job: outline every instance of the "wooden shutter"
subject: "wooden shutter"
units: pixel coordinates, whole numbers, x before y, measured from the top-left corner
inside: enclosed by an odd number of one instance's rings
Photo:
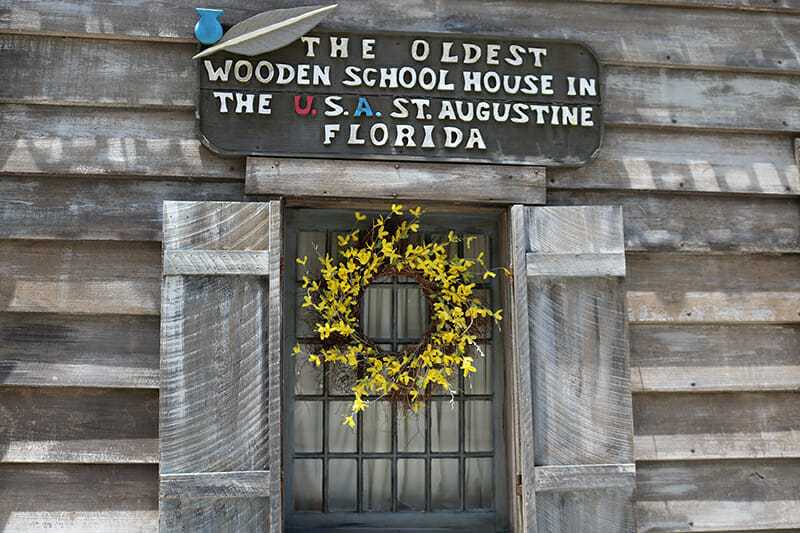
[[[510,212],[514,261],[515,336],[518,377],[523,530],[530,532],[635,532],[633,493],[635,474],[632,453],[632,415],[624,283],[625,263],[621,207],[533,207],[513,206]]]
[[[281,531],[280,368],[280,295],[281,203],[164,202],[161,346],[160,430],[160,531],[217,532]]]

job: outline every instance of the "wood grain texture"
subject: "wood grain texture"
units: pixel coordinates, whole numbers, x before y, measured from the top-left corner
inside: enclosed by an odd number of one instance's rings
[[[281,523],[271,511],[276,499],[280,511],[280,494],[273,491],[280,462],[273,464],[275,438],[270,435],[276,424],[270,415],[269,405],[274,400],[269,387],[281,376],[271,376],[272,356],[280,351],[280,318],[270,318],[270,313],[280,313],[279,275],[270,269],[269,280],[255,276],[199,276],[165,275],[162,287],[160,470],[162,475],[183,474],[215,472],[269,471],[267,488],[274,497],[265,499],[262,493],[251,493],[246,497],[194,499],[190,497],[162,499],[160,503],[160,526],[162,531],[227,531],[262,530]],[[211,202],[165,202],[164,207],[164,252],[187,251],[202,253],[225,253],[258,250],[268,252],[268,266],[279,265],[279,240],[280,224],[271,218],[270,204]],[[280,415],[276,412],[278,436],[280,442]],[[238,489],[232,485],[229,495],[237,495]],[[221,496],[228,489],[216,487]]]
[[[647,325],[631,326],[631,379],[634,392],[696,392],[800,390],[800,373],[797,367],[797,355],[800,351],[800,325]]]
[[[499,264],[507,265],[512,274],[501,279],[500,286],[501,305],[506,311],[505,319],[507,326],[501,330],[505,361],[503,371],[504,385],[503,389],[505,437],[506,474],[506,489],[510,527],[512,531],[525,531],[524,502],[523,495],[527,494],[524,485],[526,480],[530,483],[530,472],[523,474],[521,436],[523,431],[520,422],[523,401],[529,401],[530,396],[522,397],[520,385],[522,371],[520,353],[529,353],[529,346],[523,352],[518,343],[519,330],[527,334],[527,317],[518,315],[516,304],[517,293],[526,294],[525,288],[518,289],[513,278],[514,265],[524,254],[524,248],[516,246],[516,236],[520,234],[520,242],[524,242],[523,233],[525,219],[512,213],[520,212],[521,206],[513,205],[498,216],[498,235],[503,235],[499,242]],[[528,405],[526,419],[532,419],[532,408]],[[535,491],[531,491],[534,497],[530,497],[535,505]],[[531,449],[529,464],[533,465]],[[517,489],[519,480],[523,486]],[[527,374],[530,383],[530,373],[528,368]],[[527,304],[521,308],[527,311]],[[530,365],[529,356],[525,358]],[[535,511],[530,512],[535,517]]]
[[[0,464],[0,528],[5,533],[29,533],[33,531],[50,531],[62,533],[84,533],[88,531],[113,531],[123,533],[151,533],[158,528],[158,502],[157,465],[136,465]]]
[[[150,317],[98,316],[68,316],[22,313],[0,313],[0,384],[53,387],[134,388],[158,389],[159,383],[159,325],[157,319]]]
[[[402,162],[348,161],[278,158],[251,158],[247,160],[245,191],[249,194],[276,195],[291,197],[306,196],[360,198],[395,200],[422,200],[440,197],[454,202],[511,204],[516,202],[528,204],[545,203],[544,168],[489,165]]]
[[[552,1],[495,1],[489,10],[481,0],[446,0],[434,3],[417,0],[407,1],[400,10],[390,4],[360,0],[341,3],[322,24],[326,27],[359,30],[402,28],[407,31],[499,33],[513,36],[577,40],[592,45],[604,60],[643,63],[687,64],[750,69],[800,70],[800,61],[796,56],[799,23],[791,0],[778,0],[773,7],[790,7],[789,13],[776,17],[771,13],[751,13],[714,9],[686,9],[680,6],[658,5],[616,5],[605,2],[575,3]],[[19,0],[0,14],[0,27],[13,31],[130,36],[137,39],[169,38],[194,41],[192,31],[195,17],[186,18],[196,5],[182,1],[170,3],[160,2],[157,9],[142,11],[135,2],[102,0],[87,4],[78,0],[66,0],[55,3],[44,0]],[[223,0],[215,5],[225,11],[221,23],[231,25],[264,10],[294,6],[294,2],[274,0],[257,8],[244,0]]]
[[[0,172],[7,174],[31,174],[64,176],[75,175],[181,177],[233,179],[242,180],[245,161],[220,158],[204,148],[194,134],[194,119],[191,111],[129,110],[108,108],[0,105]]]
[[[513,303],[512,314],[513,342],[512,353],[518,397],[514,403],[516,407],[517,424],[519,424],[519,462],[517,471],[520,475],[522,497],[521,508],[521,530],[534,533],[538,531],[536,505],[535,480],[534,430],[533,419],[534,414],[532,390],[533,384],[533,363],[531,355],[530,322],[528,303],[526,247],[528,240],[526,225],[526,206],[514,205],[509,210],[510,245],[511,267],[515,275],[512,279]]]
[[[163,269],[164,275],[265,275],[269,274],[270,253],[264,250],[254,251],[225,251],[215,250],[211,251],[199,250],[170,250],[163,253]]]
[[[674,191],[692,191],[716,193],[750,193],[784,195],[796,195],[800,190],[800,176],[793,149],[792,135],[775,135],[715,132],[711,133],[669,129],[610,126],[605,129],[603,145],[597,158],[582,168],[565,170],[556,168],[548,169],[548,188],[586,189],[605,188],[616,189]]]
[[[64,104],[80,103],[142,107],[193,108],[195,99],[193,87],[196,81],[195,64],[190,58],[196,50],[195,46],[188,44],[149,42],[110,41],[46,36],[11,35],[0,35],[0,69],[7,75],[7,82],[0,87],[0,100],[23,101],[27,103],[58,102]]]
[[[269,204],[261,203],[248,204],[231,202],[164,202],[164,219],[163,248],[168,251],[179,250],[228,251],[269,250]]]
[[[261,497],[268,497],[270,493],[269,478],[269,471],[242,471],[238,472],[211,472],[180,474],[160,474],[159,498],[174,499],[240,498]]]
[[[781,75],[732,72],[616,66],[607,68],[606,110],[608,123],[633,125],[674,126],[690,128],[715,128],[740,131],[791,132],[800,129],[800,110],[795,109],[800,92],[793,78]],[[754,100],[759,102],[758,106],[752,106]]]
[[[636,480],[636,467],[633,463],[625,465],[618,464],[604,465],[540,466],[535,468],[536,488],[537,492],[556,491],[585,490],[616,488],[625,488],[634,489]]]
[[[267,370],[263,355],[267,340],[265,328],[266,291],[262,280],[255,278],[166,276],[164,282],[162,316],[161,405],[161,473],[172,473],[253,470],[269,469],[267,416],[264,406],[267,400]]]
[[[194,121],[191,113],[145,110],[135,113],[115,109],[67,108],[15,105],[0,106],[0,161],[0,173],[51,174],[74,176],[91,175],[176,177],[241,178],[244,174],[244,160],[218,158],[199,145],[194,133]],[[550,186],[570,188],[599,188],[781,194],[798,194],[800,183],[790,136],[652,130],[612,126],[606,129],[603,148],[597,160],[582,169],[549,169],[547,182]],[[194,200],[198,198],[176,196],[170,199]]]
[[[0,461],[22,463],[154,463],[158,460],[157,424],[156,419],[158,396],[156,391],[144,390],[14,387],[0,387],[0,424],[5,430],[0,436]]]
[[[625,276],[625,255],[621,252],[617,253],[550,253],[546,254],[532,253],[527,255],[527,273],[528,277],[543,276],[605,277]]]
[[[660,193],[549,190],[548,205],[620,205],[624,213],[625,251],[736,252],[773,252],[794,253],[800,251],[800,203],[794,198],[777,198],[711,197],[703,195]]]
[[[663,0],[577,0],[595,3],[616,3],[650,5],[668,5],[672,7],[703,8],[732,9],[732,10],[774,12],[781,13],[800,13],[800,8],[791,0],[671,0],[667,2]]]
[[[800,258],[797,254],[777,255],[733,255],[665,254],[627,254],[628,283],[627,298],[629,320],[633,323],[796,323],[800,321]]]
[[[568,466],[579,469],[588,464],[631,464],[633,459],[630,381],[623,281],[618,277],[572,277],[568,268],[557,274],[527,276],[527,293],[532,375],[532,395],[535,462],[537,466]],[[618,207],[530,207],[524,213],[528,257],[534,254],[619,254],[624,251],[622,212]],[[634,531],[633,488],[537,492],[537,524],[540,531]]]
[[[270,270],[268,285],[269,310],[267,319],[268,339],[267,355],[269,360],[268,367],[269,378],[268,383],[269,391],[268,395],[270,474],[269,480],[270,496],[270,533],[280,533],[283,529],[283,426],[283,394],[282,390],[283,346],[282,338],[283,326],[283,278],[282,273],[283,247],[283,210],[281,201],[270,201],[269,206],[269,232]]]
[[[636,394],[634,404],[634,451],[637,460],[726,459],[800,457],[800,392],[731,392],[727,393],[706,393],[700,397],[691,393],[658,393]]]
[[[632,532],[637,531],[632,489],[597,489],[585,491],[568,491],[560,492],[550,491],[537,494],[538,504],[537,509],[540,532],[575,532],[579,531],[616,532]]]
[[[119,107],[133,109],[149,107],[168,112],[191,110],[197,90],[197,77],[192,71],[191,46],[161,44],[154,53],[153,44],[108,41],[100,48],[96,40],[31,36],[13,36],[0,34],[0,45],[6,46],[4,71],[21,78],[18,83],[8,83],[4,94],[0,92],[0,102]],[[605,124],[691,128],[792,134],[800,129],[800,112],[795,104],[800,98],[800,91],[792,76],[781,73],[758,73],[746,71],[726,71],[608,64],[605,69],[604,120]],[[77,65],[107,62],[114,78],[114,84],[92,77],[76,77],[78,83],[57,84],[43,83],[32,73],[51,70],[53,61],[69,72]],[[150,72],[165,83],[153,83],[140,75],[142,71]],[[137,69],[130,69],[129,53],[136,56]],[[115,46],[123,50],[122,57],[115,57]],[[98,58],[107,47],[111,47],[107,57]],[[800,16],[795,30],[800,34]]]
[[[667,532],[712,531],[741,531],[747,533],[758,531],[796,531],[800,521],[797,511],[800,507],[800,496],[797,491],[797,480],[800,475],[800,462],[795,459],[750,459],[745,460],[710,461],[641,462],[637,464],[637,509],[640,531]]]
[[[157,244],[67,241],[0,241],[0,310],[18,312],[43,312],[77,314],[157,315],[159,302],[160,252]]]
[[[42,177],[16,177],[8,176],[0,180],[0,238],[40,239],[161,241],[161,208],[163,200],[243,200],[243,184],[231,182],[204,182],[198,183],[182,180],[145,180]]]

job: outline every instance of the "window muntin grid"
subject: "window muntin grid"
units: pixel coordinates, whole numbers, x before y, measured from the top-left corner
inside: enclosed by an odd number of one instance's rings
[[[497,331],[487,326],[479,342],[485,357],[476,355],[474,364],[479,370],[468,380],[459,373],[457,394],[438,393],[428,400],[420,415],[406,415],[404,408],[374,398],[367,409],[358,415],[356,429],[342,425],[353,397],[348,385],[335,378],[327,365],[317,368],[301,359],[287,358],[290,413],[287,417],[287,531],[334,528],[336,522],[382,527],[413,526],[415,518],[423,517],[425,526],[440,524],[442,528],[468,526],[474,530],[499,531],[506,529],[505,472],[502,430],[502,368]],[[309,316],[299,305],[303,294],[298,281],[307,268],[318,275],[317,255],[338,254],[336,236],[352,230],[352,214],[325,217],[316,224],[304,216],[310,210],[296,210],[289,214],[290,228],[294,228],[287,239],[287,257],[309,256],[309,261],[287,280],[287,293],[295,304],[287,347],[310,336]],[[408,324],[400,319],[409,306],[399,305],[411,296],[414,310],[427,309],[427,302],[413,279],[401,276],[376,279],[367,290],[365,307],[370,308],[370,300],[387,302],[389,319],[371,328],[369,318],[365,323],[367,336],[387,349],[396,350],[418,341],[428,322],[427,311],[422,323]],[[452,252],[468,258],[483,252],[488,264],[496,264],[495,217],[482,217],[479,223],[460,215],[439,217],[444,226],[428,225],[425,240],[444,240],[449,230],[461,226],[462,243]],[[496,283],[486,283],[477,278],[479,298],[498,306]],[[466,236],[476,236],[468,250],[463,244]]]

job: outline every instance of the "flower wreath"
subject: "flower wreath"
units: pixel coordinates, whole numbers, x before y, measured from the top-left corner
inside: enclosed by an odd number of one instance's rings
[[[404,214],[402,205],[393,205],[391,213],[385,218],[381,216],[374,220],[370,229],[361,235],[359,229],[338,238],[342,258],[335,261],[327,255],[318,258],[322,267],[320,280],[312,280],[303,275],[303,287],[306,291],[303,307],[311,307],[319,319],[314,328],[316,343],[307,359],[318,366],[324,361],[348,372],[355,397],[350,415],[344,421],[352,427],[355,423],[353,416],[368,406],[367,395],[389,396],[391,400],[417,411],[431,393],[439,387],[452,394],[457,390],[450,377],[459,370],[466,376],[475,371],[470,346],[483,356],[476,342],[478,327],[490,319],[501,320],[501,310],[493,311],[474,295],[471,268],[476,262],[484,266],[482,253],[474,260],[450,256],[447,248],[460,240],[451,230],[446,243],[408,243],[409,234],[419,231],[420,206],[408,211],[411,217],[399,218]],[[420,341],[397,352],[385,351],[365,335],[360,322],[362,296],[367,286],[378,277],[395,275],[407,276],[417,281],[427,299],[430,312],[430,322]],[[495,276],[494,272],[486,270],[482,279]],[[299,344],[294,347],[293,356],[302,352]],[[361,221],[367,217],[356,212],[356,220]],[[308,257],[296,261],[305,266]],[[467,248],[475,236],[466,239]]]

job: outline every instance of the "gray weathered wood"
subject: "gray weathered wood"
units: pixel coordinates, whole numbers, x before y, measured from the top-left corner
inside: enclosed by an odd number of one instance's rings
[[[793,151],[791,135],[772,135],[718,132],[710,133],[681,130],[635,128],[623,126],[608,126],[605,131],[602,149],[594,161],[579,169],[548,169],[548,188],[590,189],[599,188],[645,190],[720,192],[746,192],[780,195],[800,193],[800,176]]]
[[[625,213],[625,251],[671,251],[692,252],[719,251],[750,252],[800,252],[800,204],[793,198],[755,198],[729,197],[713,198],[701,196],[660,193],[649,194],[626,192],[574,191],[557,191],[549,190],[548,201],[549,205],[620,205]]]
[[[61,37],[0,34],[0,70],[6,73],[7,81],[0,88],[0,101],[24,101],[29,103],[50,102],[137,106],[141,107],[192,108],[194,104],[194,95],[191,89],[196,80],[195,65],[190,59],[197,47],[190,44],[83,39]],[[144,71],[130,66],[147,64]],[[51,83],[57,78],[60,83]]]
[[[528,277],[541,276],[605,277],[625,276],[625,252],[616,253],[547,253],[543,254],[533,253],[527,255],[527,273]]]
[[[0,311],[47,312],[74,314],[102,314],[157,315],[159,302],[160,254],[157,244],[108,242],[98,243],[75,241],[0,241]]]
[[[672,0],[668,2],[664,2],[664,0],[576,0],[581,2],[602,3],[618,3],[648,5],[668,5],[672,7],[701,8],[732,9],[730,10],[755,11],[790,13],[800,13],[800,8],[790,0]]]
[[[131,533],[151,533],[158,528],[158,490],[156,465],[136,465],[0,464],[0,525],[4,533],[29,533],[33,531],[53,531],[61,533],[85,533],[89,531]]]
[[[793,76],[782,73],[757,73],[746,71],[701,70],[694,68],[662,68],[650,66],[609,64],[605,70],[604,122],[608,124],[642,125],[754,132],[792,133],[800,130],[800,112],[794,104],[800,95]],[[155,109],[174,112],[191,109],[197,89],[197,76],[180,74],[193,65],[190,46],[180,45],[180,51],[154,53],[150,43],[112,43],[110,47],[124,47],[123,57],[94,57],[103,50],[93,39],[54,39],[59,44],[54,55],[65,54],[62,63],[74,65],[109,62],[115,82],[111,84],[91,77],[77,77],[76,84],[25,83],[5,83],[6,91],[0,102],[81,105],[139,109],[147,102]],[[17,73],[48,71],[51,60],[48,45],[39,42],[54,38],[38,36],[10,36],[0,34],[0,40],[15,40],[8,45],[21,48],[22,54],[3,54],[10,62],[4,70]],[[166,83],[151,83],[140,75],[141,70],[159,73],[177,72],[178,76],[162,74]],[[134,54],[139,69],[131,69],[127,54]],[[147,86],[144,98],[133,89]],[[800,35],[800,17],[796,19],[796,30]],[[19,57],[25,57],[24,68],[19,65]],[[120,90],[108,87],[132,87]],[[791,56],[786,61],[798,61]],[[759,106],[751,105],[755,98]]]
[[[800,390],[800,373],[796,354],[800,353],[800,326],[780,325],[739,325],[735,326],[701,325],[635,325],[631,330],[632,389],[639,392],[779,391]]]
[[[633,470],[632,414],[623,280],[610,274],[625,272],[615,265],[612,272],[589,277],[579,268],[581,276],[572,276],[572,268],[527,275],[527,296],[532,382],[530,392],[533,408],[534,455],[537,467],[569,467],[573,473],[586,465],[626,465],[615,467],[587,467],[586,490],[557,489],[543,478],[542,485],[548,491],[535,495],[538,531],[575,531],[590,528],[600,531],[634,531],[633,492],[629,482],[617,482],[617,488],[587,489],[598,470],[631,470],[623,476],[629,478]],[[616,257],[624,253],[622,210],[614,207],[529,207],[523,211],[526,240],[524,248],[529,257],[538,254],[610,254]],[[571,488],[578,483],[564,480]]]
[[[180,474],[160,474],[160,486],[159,493],[161,498],[193,499],[198,498],[235,498],[266,497],[270,496],[269,471],[242,471],[238,472],[211,472]]]
[[[21,385],[50,387],[159,388],[158,320],[150,317],[96,316],[73,316],[43,315],[27,313],[0,313],[0,376],[0,381],[5,385]]]
[[[268,334],[268,344],[267,355],[269,359],[268,368],[269,377],[268,384],[269,439],[270,485],[270,533],[281,533],[283,529],[283,497],[283,465],[282,461],[283,453],[282,442],[283,435],[282,382],[283,349],[282,336],[283,326],[282,319],[284,312],[282,286],[283,231],[283,214],[281,201],[270,201],[269,206],[269,231],[268,242],[270,253],[270,274],[268,284],[268,296],[269,308],[267,320]]]
[[[577,40],[590,43],[605,60],[647,63],[693,64],[751,69],[798,70],[799,64],[794,52],[797,48],[798,20],[789,13],[778,18],[771,13],[747,13],[716,9],[686,9],[677,5],[616,5],[605,2],[575,3],[551,1],[525,2],[521,0],[493,2],[490,10],[479,0],[447,0],[435,3],[413,0],[406,2],[401,12],[386,4],[361,0],[341,3],[320,26],[356,30],[400,28],[421,32],[463,31]],[[196,43],[192,35],[193,17],[186,18],[196,5],[184,1],[160,5],[158,10],[142,11],[137,3],[104,0],[88,4],[77,0],[68,0],[55,3],[44,0],[18,0],[0,19],[0,28],[30,32],[57,32],[63,34],[93,33],[139,39],[167,38]],[[295,6],[293,2],[275,1],[257,7],[243,0],[224,0],[214,5],[225,10],[221,23],[231,25],[264,10]],[[788,13],[798,12],[791,0],[777,0],[771,4],[773,9],[784,7]],[[738,0],[697,0],[701,3],[735,4]],[[746,5],[769,5],[770,0],[750,0]],[[714,28],[713,40],[708,37],[708,28]],[[553,25],[552,21],[569,21],[562,24]],[[665,43],[677,43],[666,50]],[[752,48],[758,42],[759,54]],[[688,3],[684,0],[670,4]]]
[[[166,251],[178,250],[227,251],[264,250],[269,251],[270,240],[269,213],[271,204],[265,203],[244,204],[233,202],[164,202],[164,221],[163,246]]]
[[[800,427],[800,392],[742,392],[738,393],[705,393],[701,398],[691,393],[658,393],[636,394],[634,405],[635,435],[634,447],[637,460],[725,459],[754,458],[800,457],[800,443],[796,437]]]
[[[182,497],[161,500],[161,531],[183,530],[232,531],[273,528],[281,524],[271,508],[280,509],[280,492],[274,492],[276,475],[280,470],[280,412],[269,410],[273,397],[269,388],[280,379],[280,368],[272,359],[280,357],[280,320],[270,315],[280,312],[279,241],[280,203],[166,202],[164,208],[163,250],[168,254],[174,251],[210,252],[267,251],[270,277],[227,275],[203,276],[164,275],[162,291],[160,469],[162,475],[220,472],[269,471],[269,496],[253,493],[252,497],[196,500]]]
[[[230,251],[180,250],[170,250],[163,253],[163,275],[268,275],[270,254],[268,251]]]
[[[244,160],[218,158],[200,146],[195,137],[193,115],[187,112],[140,111],[134,114],[118,109],[67,108],[9,105],[0,109],[0,168],[1,173],[76,175],[126,175],[226,178],[242,179]],[[697,191],[742,193],[795,194],[800,190],[800,179],[789,136],[645,130],[612,126],[607,129],[603,147],[597,160],[582,169],[561,170],[549,169],[547,182],[551,187]],[[199,199],[175,193],[174,199]],[[211,196],[207,199],[237,199]],[[153,183],[154,192],[162,190]]]
[[[252,157],[247,159],[245,191],[249,194],[278,195],[290,197],[306,196],[412,200],[443,198],[458,202],[510,204],[516,202],[535,204],[545,203],[544,168],[491,165],[477,165],[437,163],[350,161]]]
[[[691,127],[696,128],[715,128],[742,131],[792,132],[800,128],[800,111],[792,106],[800,96],[800,90],[790,77],[772,74],[745,74],[738,72],[707,71],[684,69],[646,68],[630,66],[608,67],[606,96],[607,122],[617,124]],[[760,103],[757,107],[752,105],[754,98]]]
[[[0,462],[37,463],[57,462],[64,463],[154,463],[158,458],[157,425],[156,419],[158,396],[156,391],[145,390],[15,387],[0,387],[0,427],[5,428],[0,438]]]
[[[618,464],[602,465],[585,465],[541,466],[535,468],[535,474],[536,492],[603,489],[612,488],[625,488],[634,489],[636,481],[636,464]]]
[[[243,184],[232,182],[191,182],[187,180],[155,180],[30,177],[8,177],[0,179],[0,237],[19,239],[51,239],[157,241],[161,239],[162,201],[167,200],[244,200]]]
[[[639,463],[637,470],[637,510],[640,530],[660,532],[719,531],[739,531],[746,533],[769,530],[796,531],[800,523],[800,494],[797,490],[797,480],[800,475],[800,463],[797,459],[752,460],[652,462]]]
[[[123,109],[106,108],[0,105],[0,172],[10,174],[79,175],[181,177],[239,179],[243,176],[244,162],[240,160],[222,159],[203,147],[194,134],[194,120],[192,111],[168,111],[139,109],[134,112]]]
[[[521,505],[522,517],[521,531],[538,532],[536,505],[535,483],[534,426],[532,398],[532,367],[531,346],[529,324],[526,252],[527,248],[526,207],[521,205],[513,205],[509,211],[509,217],[511,257],[513,301],[512,315],[513,341],[512,356],[516,374],[515,378],[518,397],[514,403],[519,431],[519,442],[515,444],[519,449],[519,461],[517,474],[520,476],[522,501]]]
[[[632,391],[637,392],[712,392],[735,391],[800,391],[800,365],[767,366],[711,367],[641,367],[632,369]]]
[[[800,257],[792,254],[786,255],[646,254],[628,254],[627,259],[628,282],[627,299],[630,322],[642,323],[797,323],[800,318]]]

